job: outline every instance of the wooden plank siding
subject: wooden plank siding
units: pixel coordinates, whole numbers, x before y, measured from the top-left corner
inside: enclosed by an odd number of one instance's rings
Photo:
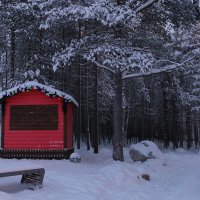
[[[63,108],[62,109],[63,104],[61,98],[52,98],[47,96],[42,92],[35,90],[30,90],[29,92],[25,92],[19,93],[11,97],[8,97],[5,102],[4,130],[4,149],[64,149],[64,137]],[[11,106],[29,106],[32,105],[43,105],[47,106],[56,105],[58,109],[57,116],[58,125],[56,130],[11,130],[10,125],[10,116]],[[67,148],[69,147],[71,148],[73,144],[72,141],[72,125],[69,125],[69,122],[72,123],[71,116],[67,113],[68,117],[67,134]],[[69,103],[69,110],[74,110],[73,109],[73,104]]]

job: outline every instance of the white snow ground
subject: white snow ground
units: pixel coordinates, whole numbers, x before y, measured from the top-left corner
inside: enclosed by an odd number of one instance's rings
[[[105,147],[101,147],[99,154],[95,154],[91,151],[87,151],[83,148],[77,152],[81,155],[82,161],[81,163],[72,163],[67,160],[52,160],[48,161],[44,160],[12,160],[0,159],[0,167],[19,167],[25,165],[42,165],[47,170],[44,179],[43,188],[35,190],[24,189],[19,182],[21,177],[19,176],[14,177],[0,178],[0,200],[65,200],[69,199],[78,200],[178,200],[200,200],[200,153],[189,152],[182,150],[178,150],[174,152],[170,152],[164,153],[165,163],[163,166],[163,160],[153,159],[143,163],[139,162],[135,163],[129,158],[128,149],[125,149],[125,162],[117,162],[112,160],[112,152],[111,148]],[[141,173],[149,173],[151,180],[147,181],[141,178]]]

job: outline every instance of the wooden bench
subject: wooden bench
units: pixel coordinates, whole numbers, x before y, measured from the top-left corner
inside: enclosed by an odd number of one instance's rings
[[[45,169],[43,168],[30,168],[26,169],[19,169],[11,171],[12,170],[4,171],[0,171],[0,178],[3,177],[13,176],[22,175],[21,182],[23,184],[28,188],[31,189],[35,189],[37,187],[41,188],[42,186],[43,181],[45,172]]]

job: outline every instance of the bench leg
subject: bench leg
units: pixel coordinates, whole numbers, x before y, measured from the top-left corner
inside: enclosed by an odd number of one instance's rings
[[[42,185],[44,177],[44,171],[41,171],[41,172],[26,174],[22,175],[21,182],[22,184],[26,184],[29,185],[29,184],[37,186],[40,188],[42,187]]]

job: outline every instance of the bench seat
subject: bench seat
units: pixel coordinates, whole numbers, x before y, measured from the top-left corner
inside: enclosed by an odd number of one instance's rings
[[[12,176],[22,175],[21,182],[21,183],[31,187],[34,186],[41,188],[42,187],[45,171],[45,169],[43,168],[32,168],[30,167],[26,168],[22,168],[23,167],[14,170],[8,169],[7,171],[5,170],[0,170],[0,178]]]

